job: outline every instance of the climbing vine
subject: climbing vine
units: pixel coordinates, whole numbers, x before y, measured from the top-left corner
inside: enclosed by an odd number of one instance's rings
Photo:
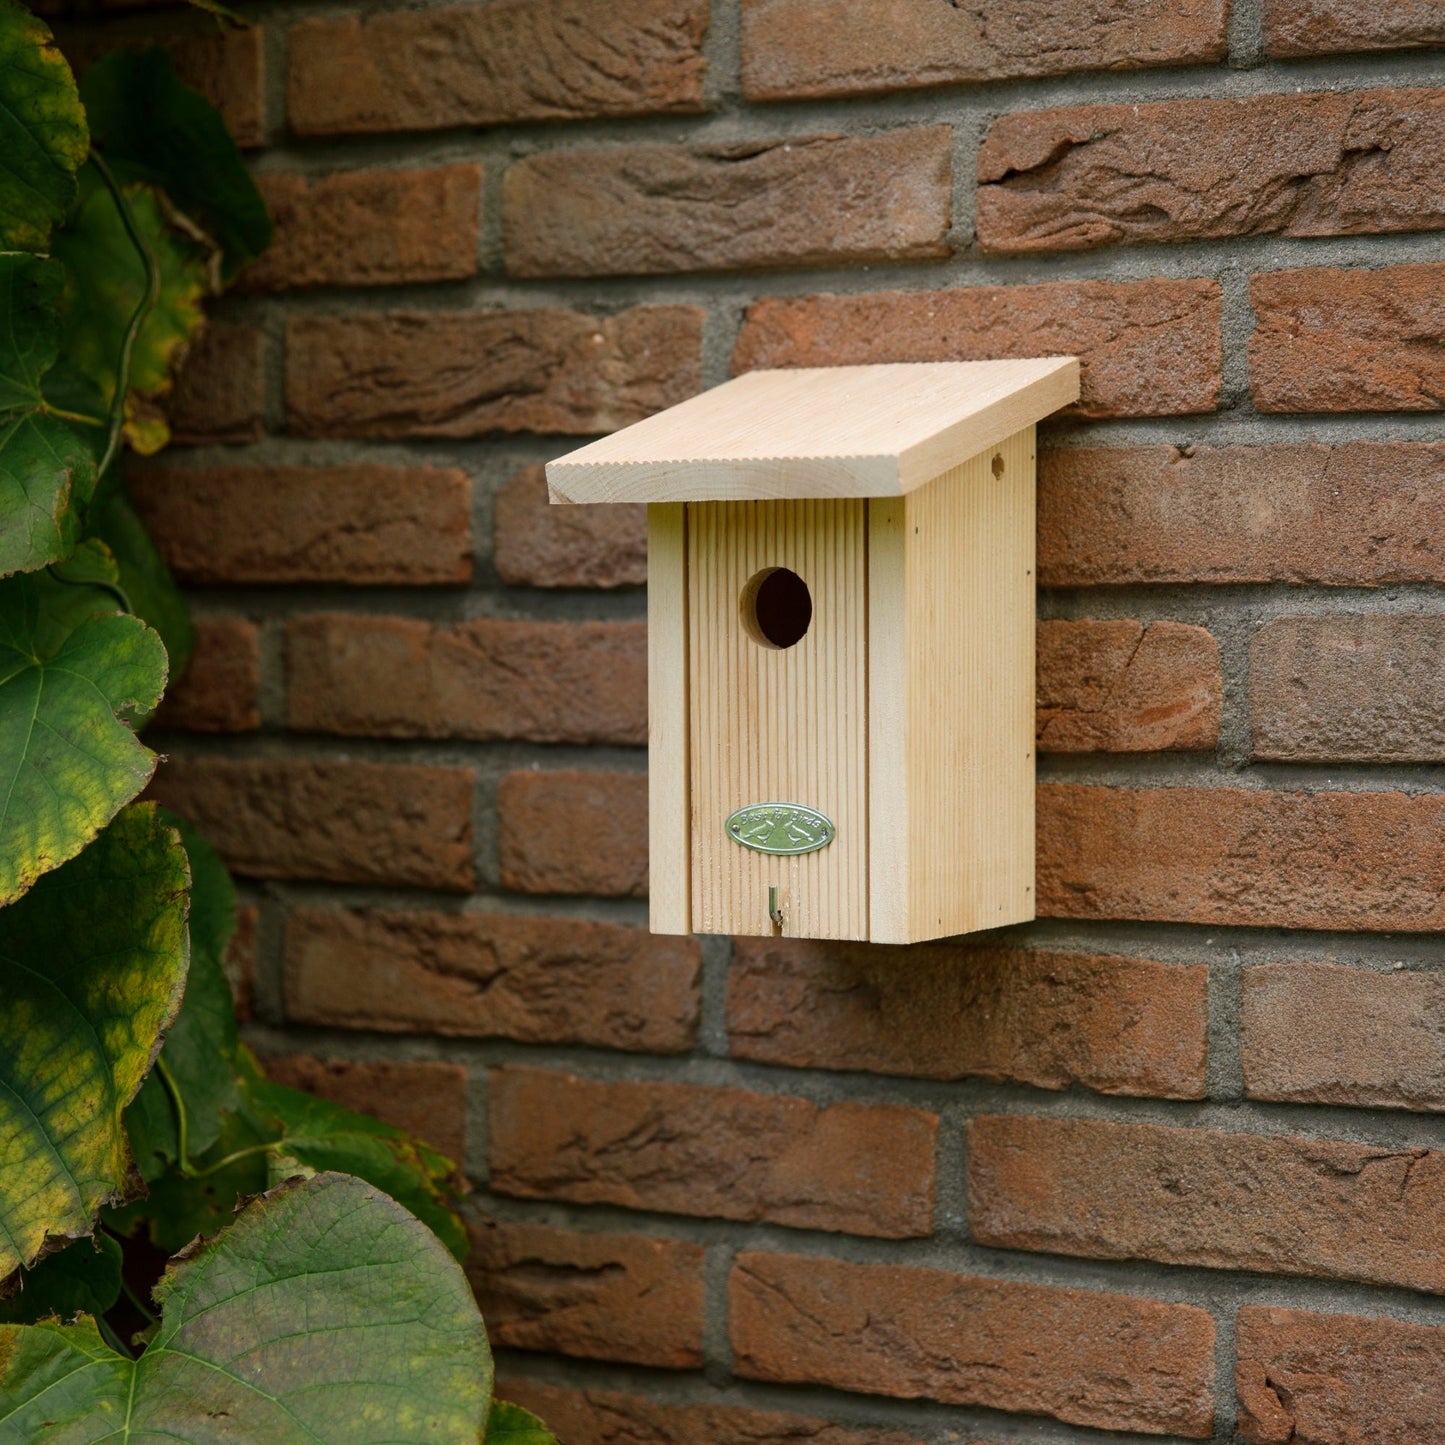
[[[492,1367],[482,1322],[459,1264],[466,1252],[454,1164],[398,1129],[271,1082],[240,1040],[222,959],[235,926],[235,889],[215,852],[186,823],[139,799],[158,761],[142,732],[194,643],[186,606],[125,493],[123,455],[153,453],[169,440],[163,402],[214,297],[271,242],[271,220],[218,113],[177,79],[163,51],[109,56],[77,83],[46,27],[18,0],[0,0],[0,1441],[134,1439],[360,1442],[397,1441],[556,1445],[538,1420],[491,1397]]]

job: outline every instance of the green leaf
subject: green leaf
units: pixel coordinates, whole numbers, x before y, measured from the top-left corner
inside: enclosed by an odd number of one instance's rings
[[[108,409],[115,392],[123,339],[146,289],[145,267],[126,229],[116,200],[92,163],[80,172],[78,205],[69,225],[55,236],[54,254],[65,266],[66,278],[60,305],[62,327],[61,352],[66,363],[95,387]],[[121,187],[138,232],[159,267],[160,295],[145,317],[131,350],[126,403],[126,438],[139,453],[152,454],[168,441],[168,430],[154,402],[168,391],[185,349],[205,323],[202,301],[210,289],[208,245],[168,225],[163,199],[155,186],[133,181]]]
[[[133,611],[159,634],[168,653],[171,683],[183,672],[194,650],[195,634],[187,603],[128,496],[118,468],[112,466],[99,483],[89,510],[88,530],[103,540],[116,558],[120,582]]]
[[[81,1313],[104,1314],[117,1302],[122,1290],[122,1254],[118,1242],[108,1234],[98,1233],[45,1256],[30,1270],[21,1270],[14,1282],[14,1294],[0,1300],[0,1323],[35,1323],[52,1315],[66,1321]]]
[[[556,1438],[536,1416],[516,1405],[493,1399],[483,1445],[558,1445]]]
[[[95,483],[98,446],[104,446],[104,427],[85,428],[54,415],[41,387],[58,356],[61,330],[57,310],[64,280],[64,269],[54,260],[14,253],[0,253],[0,576],[37,569],[66,556],[76,544]]]
[[[237,26],[248,27],[250,23],[232,9],[220,3],[216,0],[187,0],[193,7],[209,12],[225,20],[232,22]]]
[[[45,251],[52,227],[64,218],[73,198],[76,172],[87,155],[89,140],[85,116],[70,68],[55,46],[49,29],[16,0],[0,0],[0,250]]]
[[[220,114],[196,92],[179,83],[167,52],[156,48],[142,53],[118,52],[102,60],[87,74],[81,90],[95,141],[114,165],[161,188],[171,203],[216,240],[223,257],[222,277],[227,281],[269,246],[274,232],[266,207]]]
[[[149,803],[124,812],[90,849],[38,882],[22,900],[0,910],[0,1193],[0,1278],[36,1259],[47,1239],[89,1234],[97,1208],[125,1196],[132,1165],[122,1120],[181,1001],[187,969],[186,896],[189,878],[185,849]]]
[[[215,851],[186,821],[163,812],[164,821],[179,831],[189,859],[192,880],[189,924],[190,967],[185,996],[160,1057],[186,1109],[188,1129],[187,1149],[193,1157],[205,1154],[221,1137],[224,1115],[237,1108],[240,1100],[237,1073],[238,1038],[233,997],[223,969],[224,952],[235,928],[236,898],[233,882]],[[159,1160],[176,1161],[180,1150],[175,1111],[166,1081],[155,1070],[146,1080],[126,1119],[138,1165],[148,1182],[160,1176]]]
[[[483,1324],[462,1271],[424,1227],[379,1191],[355,1178],[324,1174],[282,1186],[248,1206],[225,1234],[171,1265],[156,1292],[162,1323],[139,1360],[129,1360],[106,1347],[93,1322],[0,1327],[0,1417],[7,1441],[132,1442],[168,1441],[197,1445],[244,1439],[250,1445],[393,1445],[401,1441],[467,1445],[479,1440],[488,1411],[493,1370]]]
[[[317,1170],[332,1170],[353,1174],[384,1190],[431,1228],[458,1259],[464,1261],[469,1250],[465,1228],[452,1209],[448,1183],[456,1174],[455,1164],[408,1134],[372,1118],[264,1078],[249,1051],[241,1050],[247,1113],[261,1132],[279,1136],[278,1152],[285,1160]]]
[[[0,906],[13,900],[44,873],[72,858],[143,788],[154,770],[155,756],[139,742],[126,721],[155,708],[167,677],[167,658],[159,636],[137,618],[115,614],[116,596],[102,587],[65,583],[44,572],[0,581],[0,799]],[[101,544],[88,541],[76,555],[100,562],[107,556]]]

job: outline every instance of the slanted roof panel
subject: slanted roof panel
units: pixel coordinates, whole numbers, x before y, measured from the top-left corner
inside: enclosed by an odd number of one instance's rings
[[[641,502],[903,495],[1079,397],[1078,361],[1068,357],[974,362],[901,364],[751,372],[548,464],[547,474],[554,502]]]

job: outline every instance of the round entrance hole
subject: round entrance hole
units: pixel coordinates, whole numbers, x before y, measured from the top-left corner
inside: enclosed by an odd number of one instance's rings
[[[783,650],[794,645],[806,634],[812,620],[813,608],[809,589],[801,577],[788,568],[768,568],[755,574],[744,588],[741,599],[742,619],[749,634],[761,645]]]

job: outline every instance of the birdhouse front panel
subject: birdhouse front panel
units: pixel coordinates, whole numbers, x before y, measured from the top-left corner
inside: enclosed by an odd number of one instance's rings
[[[696,932],[864,938],[868,928],[866,502],[854,499],[696,503],[686,506],[689,682],[688,742],[692,817],[691,928]]]
[[[642,500],[648,503],[650,889],[652,930],[912,942],[1028,920],[1034,913],[1034,673],[1035,421],[1078,397],[1078,365],[1072,358],[863,367],[749,374],[549,465],[554,501]]]

